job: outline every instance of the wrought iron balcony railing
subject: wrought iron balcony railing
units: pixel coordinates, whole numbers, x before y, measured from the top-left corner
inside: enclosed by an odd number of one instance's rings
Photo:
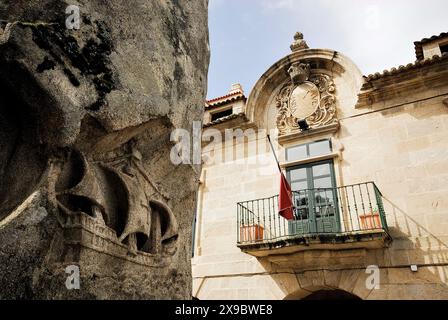
[[[332,188],[322,188],[293,191],[294,220],[287,220],[278,214],[278,195],[271,197],[241,202],[237,203],[238,227],[238,245],[251,244],[262,242],[273,242],[281,240],[317,235],[332,234],[338,235],[343,234],[361,234],[377,232],[388,232],[381,193],[373,181],[358,184]]]

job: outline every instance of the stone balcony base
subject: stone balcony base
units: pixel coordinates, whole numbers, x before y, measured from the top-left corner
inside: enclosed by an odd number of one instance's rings
[[[328,234],[316,234],[291,236],[280,239],[268,241],[262,241],[247,243],[237,245],[242,251],[256,257],[264,257],[274,255],[285,255],[292,254],[303,251],[316,250],[338,250],[361,249],[378,249],[388,247],[392,240],[389,234],[382,229],[346,233]]]

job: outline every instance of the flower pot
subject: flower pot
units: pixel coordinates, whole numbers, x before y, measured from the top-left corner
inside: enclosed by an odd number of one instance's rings
[[[264,227],[258,224],[251,224],[249,225],[244,225],[240,226],[240,242],[247,242],[262,241],[264,237]]]
[[[361,230],[382,229],[382,225],[379,213],[378,212],[374,212],[372,213],[367,213],[359,216],[360,226]]]

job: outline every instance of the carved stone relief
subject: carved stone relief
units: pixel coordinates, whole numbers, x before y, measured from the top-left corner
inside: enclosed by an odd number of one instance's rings
[[[297,62],[292,64],[288,70],[290,78],[280,90],[275,99],[275,103],[278,110],[276,123],[280,134],[288,134],[299,130],[298,121],[305,119],[310,128],[314,128],[338,123],[336,112],[335,86],[331,77],[325,74],[319,74],[311,72],[310,65],[303,63]]]
[[[141,1],[138,6],[123,5],[118,1],[91,0],[82,3],[79,30],[67,28],[66,2],[57,0],[7,1],[0,5],[0,288],[0,299],[190,299],[192,282],[191,271],[191,237],[200,165],[174,164],[169,157],[174,143],[170,141],[171,132],[177,129],[192,130],[193,123],[202,117],[209,61],[206,1]],[[79,266],[81,290],[66,290],[67,266]]]
[[[75,225],[90,231],[107,243],[107,251],[111,254],[127,259],[131,258],[139,261],[138,254],[148,254],[147,264],[154,266],[164,266],[170,262],[168,258],[175,254],[177,247],[178,228],[176,219],[168,206],[165,202],[162,195],[146,172],[142,164],[143,156],[136,147],[134,139],[112,152],[107,153],[108,157],[103,157],[99,159],[88,159],[84,154],[77,150],[71,150],[67,160],[60,171],[55,186],[55,202],[60,212],[60,219],[65,228],[71,228]],[[93,249],[101,249],[95,246],[95,237],[89,242],[78,241],[82,245],[91,245]]]

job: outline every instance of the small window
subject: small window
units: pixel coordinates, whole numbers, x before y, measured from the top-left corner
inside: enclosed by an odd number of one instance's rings
[[[226,110],[214,113],[211,114],[211,121],[214,121],[219,119],[225,117],[229,116],[233,114],[233,112],[232,108]]]
[[[448,53],[448,42],[447,44],[441,45],[440,44],[440,49],[442,54],[447,53]]]
[[[300,145],[290,148],[286,149],[287,155],[287,160],[292,160],[303,159],[308,157],[307,150],[307,145]]]
[[[305,159],[310,157],[314,157],[328,154],[332,152],[331,144],[330,140],[326,139],[296,146],[286,149],[286,161],[292,161]]]
[[[311,157],[323,155],[330,153],[331,151],[330,141],[328,140],[322,140],[324,141],[320,141],[309,144],[309,156]]]

